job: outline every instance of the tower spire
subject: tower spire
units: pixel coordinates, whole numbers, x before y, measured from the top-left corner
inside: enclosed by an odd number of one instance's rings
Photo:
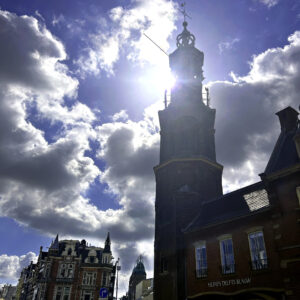
[[[57,234],[55,239],[53,243],[51,244],[50,248],[53,250],[58,250],[59,248],[59,243],[58,234]]]
[[[107,253],[111,253],[111,247],[110,249],[111,243],[110,238],[110,234],[108,231],[107,237],[105,243],[104,251],[102,252]]]

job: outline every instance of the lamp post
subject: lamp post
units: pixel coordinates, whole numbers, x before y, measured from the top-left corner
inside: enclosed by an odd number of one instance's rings
[[[119,257],[116,263],[116,274],[117,272],[116,277],[116,300],[118,300],[118,273],[121,269],[121,266],[119,265],[120,261]]]

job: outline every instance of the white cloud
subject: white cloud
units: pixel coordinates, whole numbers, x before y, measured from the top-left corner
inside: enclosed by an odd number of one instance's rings
[[[162,48],[167,50],[169,47],[168,39],[175,27],[174,22],[176,18],[176,3],[164,0],[155,0],[150,2],[145,0],[135,0],[130,7],[114,7],[109,13],[110,20],[106,24],[101,21],[102,25],[98,32],[89,36],[88,45],[83,54],[76,62],[79,67],[81,76],[88,74],[98,75],[102,69],[109,74],[114,74],[114,65],[119,59],[122,52],[127,56],[127,59],[142,64],[146,62],[155,65],[163,65],[167,66],[168,62],[164,54],[143,35],[143,32],[154,39]]]
[[[7,254],[0,255],[0,278],[4,281],[9,283],[16,284],[19,278],[21,272],[23,268],[28,266],[32,260],[33,264],[37,261],[37,257],[35,253],[31,252],[28,252],[27,254],[20,256],[13,255],[11,256],[5,255]]]
[[[288,38],[289,44],[281,48],[273,48],[253,57],[250,67],[250,71],[244,78],[234,74],[234,82],[211,82],[211,93],[213,106],[217,109],[216,135],[217,155],[220,162],[224,164],[224,185],[226,191],[234,189],[260,179],[257,174],[263,172],[279,133],[279,123],[274,113],[289,105],[297,109],[299,105],[300,79],[300,34],[298,30]]]
[[[233,49],[235,44],[239,42],[240,40],[239,38],[235,38],[229,41],[221,42],[218,44],[219,52],[220,53],[222,53],[227,50]]]
[[[107,231],[111,232],[115,253],[118,253],[118,242],[127,245],[129,259],[123,265],[126,270],[133,255],[139,255],[138,251],[132,252],[132,248],[141,241],[150,240],[153,236],[153,196],[154,186],[152,168],[158,158],[157,135],[152,136],[156,128],[148,112],[143,121],[137,123],[131,122],[124,124],[119,121],[127,119],[125,110],[115,115],[113,123],[101,125],[96,131],[94,127],[94,113],[85,105],[77,100],[78,81],[70,75],[67,67],[62,62],[67,56],[61,42],[33,17],[24,16],[20,17],[12,13],[0,11],[1,30],[0,41],[6,41],[1,48],[0,62],[4,64],[0,71],[1,82],[0,141],[0,215],[13,218],[20,223],[47,233],[58,233],[71,237],[100,239],[105,237]],[[110,192],[118,193],[121,209],[101,211],[85,197],[86,191],[99,175],[109,186]],[[96,166],[93,160],[85,155],[89,147],[89,139],[97,140],[101,131],[101,158],[106,160],[107,167],[102,173]],[[32,119],[49,123],[48,127],[38,127],[38,122],[32,123]],[[115,141],[118,134],[128,137],[127,141],[122,139]],[[50,133],[54,125],[60,128],[54,135]],[[118,184],[114,174],[120,176],[123,171],[123,177]],[[65,95],[71,97],[67,106],[64,100]],[[8,51],[11,44],[15,44],[14,51]],[[124,163],[117,166],[116,161],[121,162],[123,157]],[[45,137],[48,130],[52,139]],[[116,148],[110,147],[108,143],[115,144]],[[128,153],[126,149],[131,149],[133,153]],[[18,65],[12,65],[17,60]]]
[[[270,8],[278,4],[280,0],[259,0],[259,2],[265,5],[269,8]]]
[[[126,111],[127,110],[121,110],[120,112],[116,113],[111,117],[112,121],[116,122],[117,121],[127,121],[129,117]]]

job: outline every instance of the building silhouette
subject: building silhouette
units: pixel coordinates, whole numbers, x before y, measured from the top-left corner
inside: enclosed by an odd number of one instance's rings
[[[112,257],[110,236],[108,232],[104,248],[88,245],[85,240],[80,241],[76,240],[59,240],[58,234],[47,251],[43,251],[41,246],[37,264],[32,263],[22,271],[17,289],[17,295],[16,299],[25,300],[29,299],[40,300],[44,299],[67,300],[79,299],[82,300],[95,300],[99,298],[100,289],[104,288],[107,289],[108,299],[113,299],[116,267],[112,261]]]
[[[177,36],[177,49],[169,56],[170,68],[176,79],[176,84],[171,93],[171,100],[159,114],[161,140],[159,165],[154,168],[156,182],[154,268],[154,300],[217,299],[300,299],[300,206],[300,134],[298,112],[289,106],[277,113],[281,127],[281,133],[259,182],[223,196],[222,189],[222,166],[216,161],[215,138],[215,131],[214,127],[216,111],[209,106],[209,99],[202,97],[203,66],[204,54],[195,47],[195,37],[187,29],[187,22],[183,22],[183,32]]]

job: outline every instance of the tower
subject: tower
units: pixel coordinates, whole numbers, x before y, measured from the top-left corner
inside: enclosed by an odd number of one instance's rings
[[[108,231],[107,237],[105,243],[105,245],[102,256],[102,263],[106,264],[110,264],[111,262],[112,256],[111,247],[110,234]]]
[[[142,258],[140,255],[136,262],[136,264],[134,268],[130,277],[129,284],[128,299],[131,300],[136,300],[136,287],[138,283],[145,279],[146,279],[146,273]]]
[[[194,218],[201,208],[201,204],[208,200],[222,195],[222,166],[216,162],[214,130],[215,116],[216,111],[203,102],[202,91],[204,53],[195,47],[195,36],[187,30],[188,23],[184,21],[182,33],[177,36],[177,49],[168,57],[171,70],[176,79],[176,83],[171,92],[171,103],[159,112],[159,118],[161,130],[160,155],[160,163],[154,169],[156,180],[155,224],[154,295],[155,300],[163,300],[167,299],[182,300],[186,298],[185,287],[185,276],[184,247],[182,230]]]

